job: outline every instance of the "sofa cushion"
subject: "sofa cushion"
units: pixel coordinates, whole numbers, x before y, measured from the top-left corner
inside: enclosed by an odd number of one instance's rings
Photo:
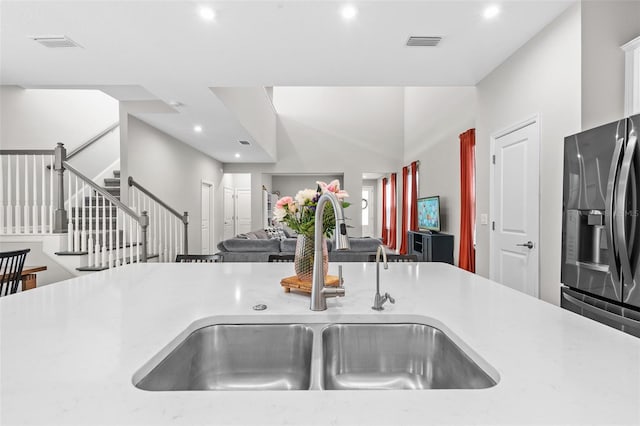
[[[221,242],[224,248],[222,251],[231,252],[280,252],[280,240],[262,239],[243,239],[233,238]]]
[[[248,239],[256,240],[256,239],[260,240],[264,240],[269,239],[269,237],[267,233],[264,229],[259,229],[261,230],[257,230],[249,232],[244,235],[246,235]]]
[[[280,251],[284,253],[295,253],[296,246],[297,240],[296,238],[288,238],[281,241],[280,242]]]
[[[284,253],[295,253],[296,250],[297,238],[288,238],[281,241],[280,244],[280,251]],[[328,252],[332,251],[333,242],[331,239],[327,239],[327,248]]]
[[[275,239],[281,241],[286,239],[287,237],[282,228],[276,227],[269,227],[265,228],[265,230],[270,239]]]
[[[353,237],[355,238],[349,238],[350,246],[350,250],[354,252],[375,252],[381,243],[381,239],[367,237],[361,238]]]

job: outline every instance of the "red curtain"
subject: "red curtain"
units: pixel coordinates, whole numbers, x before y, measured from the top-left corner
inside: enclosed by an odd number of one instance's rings
[[[474,244],[475,214],[475,129],[470,129],[460,135],[460,158],[461,180],[461,217],[460,234],[459,257],[459,267],[471,272],[475,272],[475,251]]]
[[[407,254],[407,239],[409,227],[409,222],[411,214],[410,209],[410,203],[408,183],[409,171],[409,167],[404,166],[402,170],[402,209],[401,234],[401,241],[399,251],[400,254]]]
[[[388,233],[389,231],[387,223],[388,219],[387,218],[387,190],[388,190],[387,186],[388,182],[387,178],[383,178],[382,181],[382,244],[387,245],[388,243]]]
[[[418,161],[411,162],[411,214],[409,224],[409,229],[414,231],[418,229],[417,199],[418,187]]]
[[[392,249],[396,249],[397,245],[397,195],[396,191],[397,183],[397,173],[392,173],[390,177],[390,187],[389,191],[390,197],[390,218],[389,240],[387,245]]]

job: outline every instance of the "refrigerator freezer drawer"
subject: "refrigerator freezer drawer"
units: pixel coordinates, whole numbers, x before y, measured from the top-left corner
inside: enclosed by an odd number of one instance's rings
[[[640,337],[640,312],[619,306],[615,304],[602,301],[563,287],[561,291],[561,307],[581,315],[617,329],[634,336]]]

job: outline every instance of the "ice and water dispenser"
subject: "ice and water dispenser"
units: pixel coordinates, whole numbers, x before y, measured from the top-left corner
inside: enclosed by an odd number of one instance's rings
[[[609,252],[605,229],[605,212],[602,210],[582,210],[572,209],[566,211],[566,225],[565,261],[576,265],[598,270],[607,271],[609,262]]]

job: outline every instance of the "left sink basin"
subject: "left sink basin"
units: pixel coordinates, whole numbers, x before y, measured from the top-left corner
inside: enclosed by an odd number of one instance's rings
[[[302,324],[217,324],[198,329],[191,334],[145,376],[134,385],[140,389],[154,391],[206,390],[298,390],[309,389],[310,383],[313,337],[312,329]]]

